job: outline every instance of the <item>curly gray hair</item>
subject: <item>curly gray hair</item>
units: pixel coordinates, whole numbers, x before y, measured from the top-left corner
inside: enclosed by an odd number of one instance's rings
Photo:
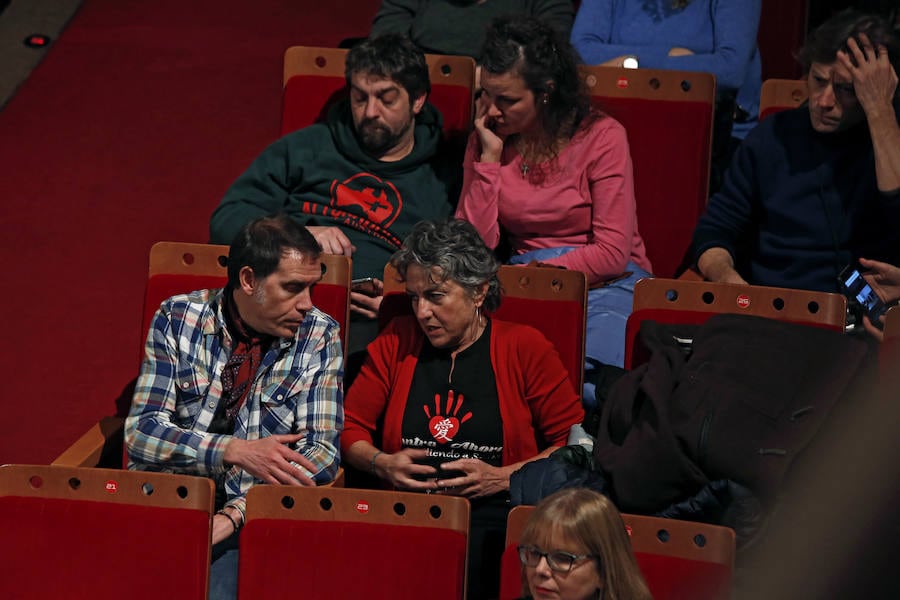
[[[484,283],[489,283],[482,307],[487,313],[499,308],[501,297],[500,283],[497,274],[500,264],[489,248],[484,243],[474,226],[464,220],[452,219],[447,221],[422,221],[416,224],[400,250],[392,256],[390,263],[404,279],[409,266],[416,265],[428,271],[435,267],[440,269],[443,281],[451,280],[462,286],[473,298]]]

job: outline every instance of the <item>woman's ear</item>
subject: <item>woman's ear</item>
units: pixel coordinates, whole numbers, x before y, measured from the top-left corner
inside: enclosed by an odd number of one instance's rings
[[[477,289],[474,295],[473,300],[474,304],[479,308],[482,306],[486,298],[486,295],[490,285],[489,282],[483,282]]]

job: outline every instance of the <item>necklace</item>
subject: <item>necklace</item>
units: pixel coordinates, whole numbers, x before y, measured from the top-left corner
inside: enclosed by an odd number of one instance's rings
[[[528,174],[531,169],[527,159],[529,154],[534,155],[535,153],[531,144],[526,144],[524,140],[520,137],[515,140],[516,147],[521,159],[520,172],[523,179],[527,178]],[[532,156],[533,161],[537,159],[537,156]]]

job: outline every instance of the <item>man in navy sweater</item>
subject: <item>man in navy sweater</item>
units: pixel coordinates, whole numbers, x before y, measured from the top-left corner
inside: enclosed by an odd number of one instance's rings
[[[900,37],[885,20],[848,10],[833,17],[811,34],[799,57],[808,74],[809,105],[769,117],[753,130],[737,151],[720,192],[711,198],[707,210],[694,231],[693,248],[697,267],[706,280],[763,285],[838,292],[838,274],[849,263],[863,256],[900,265],[900,127],[898,123],[897,85],[900,66]]]

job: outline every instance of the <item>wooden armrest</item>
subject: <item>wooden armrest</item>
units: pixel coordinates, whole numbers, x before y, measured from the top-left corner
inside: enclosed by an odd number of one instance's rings
[[[59,466],[92,467],[103,466],[108,461],[114,467],[121,468],[122,449],[124,430],[124,418],[108,416],[102,419],[94,425],[73,444],[55,459],[51,464]]]

